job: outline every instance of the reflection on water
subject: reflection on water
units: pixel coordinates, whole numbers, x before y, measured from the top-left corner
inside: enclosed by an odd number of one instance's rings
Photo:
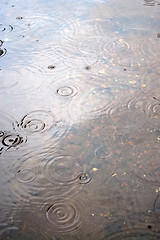
[[[160,65],[160,35],[159,24],[160,4],[159,0],[112,1],[106,0],[71,0],[67,1],[21,0],[1,0],[0,5],[0,158],[1,165],[0,172],[0,240],[75,240],[90,239],[103,240],[160,239],[160,187],[159,160],[160,152],[159,148],[160,140]]]

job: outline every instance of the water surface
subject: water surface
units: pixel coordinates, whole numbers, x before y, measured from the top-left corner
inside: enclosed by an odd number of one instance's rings
[[[47,0],[1,0],[0,5],[0,158],[0,240],[109,240],[160,239],[160,129],[160,16],[160,0],[137,0],[133,1],[86,0],[51,1]]]

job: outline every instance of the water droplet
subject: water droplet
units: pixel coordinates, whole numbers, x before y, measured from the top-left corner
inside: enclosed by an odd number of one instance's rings
[[[49,64],[48,69],[53,70],[51,69],[55,69],[55,66],[54,65],[50,65]]]
[[[16,19],[21,20],[24,18],[22,16],[18,16],[17,18],[16,16]]]

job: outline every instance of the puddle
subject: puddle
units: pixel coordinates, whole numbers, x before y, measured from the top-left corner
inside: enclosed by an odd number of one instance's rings
[[[71,0],[67,1],[31,0],[26,1],[10,0],[6,1],[1,0],[0,5],[0,158],[1,165],[0,172],[0,240],[98,240],[109,240],[160,239],[160,186],[159,162],[160,126],[160,72],[159,68],[160,58],[159,48],[160,44],[160,32],[159,28],[160,0],[111,1],[107,0]]]

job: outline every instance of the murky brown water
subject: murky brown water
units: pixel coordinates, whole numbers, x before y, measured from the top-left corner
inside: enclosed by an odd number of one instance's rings
[[[160,82],[160,0],[119,0],[70,0],[66,1],[60,0],[0,0],[0,162],[0,240],[131,240],[148,239],[153,240],[160,239]]]

